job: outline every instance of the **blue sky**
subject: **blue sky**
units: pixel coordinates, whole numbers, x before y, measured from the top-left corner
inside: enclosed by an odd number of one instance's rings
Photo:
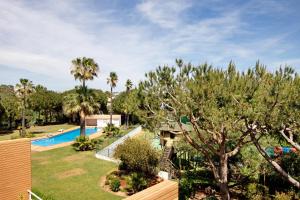
[[[252,0],[248,1],[242,0],[223,1],[219,0],[175,0],[127,1],[121,0],[59,1],[8,1],[0,0],[0,84],[15,84],[21,78],[29,78],[35,84],[42,84],[50,89],[60,91],[73,88],[76,83],[70,74],[71,60],[77,57],[84,56],[94,58],[100,67],[99,77],[93,81],[88,83],[89,87],[108,89],[106,79],[110,71],[115,71],[119,76],[118,90],[123,90],[125,81],[128,77],[136,84],[143,78],[145,73],[159,65],[168,64],[173,66],[175,58],[181,58],[196,65],[205,62],[212,64],[217,67],[225,67],[232,59],[240,70],[253,66],[258,59],[272,71],[282,65],[290,65],[300,72],[300,1],[294,0]]]

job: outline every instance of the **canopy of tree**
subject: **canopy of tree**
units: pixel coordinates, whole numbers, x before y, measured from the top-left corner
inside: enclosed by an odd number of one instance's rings
[[[299,188],[299,183],[289,175],[274,161],[269,158],[259,143],[261,139],[268,136],[282,139],[282,133],[292,133],[294,140],[298,137],[299,130],[300,100],[300,77],[289,67],[280,69],[273,73],[267,71],[265,67],[257,62],[255,67],[243,72],[236,71],[235,65],[231,62],[226,70],[215,68],[207,64],[193,66],[189,63],[184,65],[181,60],[177,60],[177,67],[162,66],[146,74],[146,80],[140,84],[140,94],[143,98],[143,107],[148,110],[147,115],[150,119],[153,127],[153,122],[166,121],[176,122],[181,126],[180,118],[187,115],[194,132],[189,133],[182,129],[186,141],[195,149],[203,154],[210,168],[221,191],[222,199],[230,199],[228,184],[229,180],[229,165],[231,161],[247,143],[254,143],[257,149],[274,168],[280,174],[295,186]]]

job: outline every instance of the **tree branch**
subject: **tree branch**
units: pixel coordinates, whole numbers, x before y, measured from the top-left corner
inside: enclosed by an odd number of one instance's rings
[[[285,135],[284,130],[281,130],[280,132],[283,137],[295,148],[299,151],[300,151],[300,145],[295,142]]]
[[[191,122],[195,131],[197,134],[197,135],[203,144],[205,144],[209,149],[213,153],[217,155],[220,155],[220,153],[215,149],[214,148],[210,143],[209,144],[202,135],[195,120],[194,116],[192,116],[192,118]]]
[[[267,153],[265,151],[260,145],[257,140],[253,132],[250,132],[250,135],[253,142],[260,154],[272,165],[275,170],[289,182],[294,186],[299,189],[300,189],[300,183],[286,172],[284,171],[286,170],[282,169],[280,165],[271,159]]]

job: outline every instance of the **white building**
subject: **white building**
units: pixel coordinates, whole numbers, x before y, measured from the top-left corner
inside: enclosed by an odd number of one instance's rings
[[[108,126],[106,125],[110,123],[110,115],[89,115],[91,116],[87,116],[85,120],[86,126],[96,126],[102,128]],[[112,124],[113,124],[117,127],[121,126],[121,115],[112,115]]]

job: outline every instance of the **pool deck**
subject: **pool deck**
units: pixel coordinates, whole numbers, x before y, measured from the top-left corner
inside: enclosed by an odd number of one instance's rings
[[[32,145],[31,143],[31,151],[38,152],[47,151],[49,150],[58,148],[68,146],[74,143],[74,141],[72,141],[70,142],[60,143],[60,144],[49,146],[42,146]],[[51,133],[51,137],[62,134],[66,132],[68,132],[79,128],[79,126],[77,126],[72,128],[64,130],[63,132],[56,132],[52,134]],[[103,131],[101,130],[97,132],[90,135],[89,136],[90,139],[93,139],[98,137],[102,135]],[[43,137],[32,138],[31,141],[33,141],[41,139],[48,138],[47,136],[41,136]]]

